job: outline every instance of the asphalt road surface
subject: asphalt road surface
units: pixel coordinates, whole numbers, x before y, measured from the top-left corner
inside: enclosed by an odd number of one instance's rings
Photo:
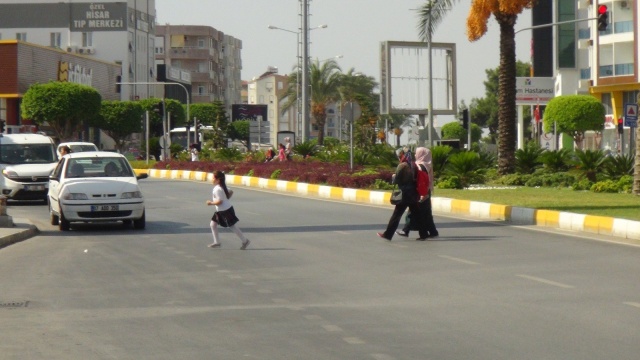
[[[9,203],[9,216],[31,218],[41,231],[40,235],[0,250],[0,359],[367,359],[371,360],[440,359],[638,359],[640,352],[640,248],[570,234],[541,231],[470,219],[436,216],[440,237],[434,241],[422,242],[396,236],[391,243],[377,237],[391,215],[392,207],[379,207],[318,200],[235,187],[234,204],[241,228],[252,242],[247,251],[239,250],[241,243],[229,230],[221,230],[221,249],[206,248],[212,239],[208,224],[214,209],[205,205],[212,189],[209,183],[148,179],[140,181],[147,202],[147,228],[143,231],[122,228],[121,224],[83,225],[64,233],[49,224],[47,207],[41,204]]]

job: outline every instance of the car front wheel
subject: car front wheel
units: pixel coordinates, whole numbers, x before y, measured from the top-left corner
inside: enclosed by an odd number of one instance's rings
[[[140,219],[138,219],[134,220],[133,224],[135,229],[144,229],[146,224],[144,223],[146,222],[145,217],[145,213],[144,211]]]
[[[63,213],[61,212],[60,211],[59,222],[59,230],[63,231],[67,231],[70,230],[70,222],[66,219],[65,218]]]

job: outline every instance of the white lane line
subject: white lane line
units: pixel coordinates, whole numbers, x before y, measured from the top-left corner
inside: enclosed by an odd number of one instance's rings
[[[353,345],[364,344],[366,342],[356,337],[346,337],[342,339],[348,343]]]
[[[334,325],[323,325],[322,327],[328,332],[341,332],[344,330],[338,326]]]
[[[640,303],[634,302],[624,302],[625,306],[626,305],[632,306],[640,308]]]
[[[480,263],[475,262],[468,260],[463,259],[449,256],[443,255],[438,255],[438,257],[439,257],[450,260],[467,264],[474,265],[480,265]]]
[[[574,286],[569,285],[541,278],[520,274],[516,275],[516,276],[530,280],[540,282],[546,284],[555,286],[563,288],[574,288]]]
[[[347,235],[350,233],[343,231],[334,231],[334,232],[340,234]]]
[[[396,359],[386,354],[371,354],[371,357],[376,360],[394,360]]]

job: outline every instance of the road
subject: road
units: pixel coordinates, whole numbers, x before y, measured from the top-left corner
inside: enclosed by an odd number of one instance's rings
[[[243,230],[252,243],[247,251],[239,251],[240,241],[228,230],[221,231],[222,249],[208,249],[211,237],[208,225],[213,209],[204,205],[212,189],[209,183],[147,179],[140,182],[147,201],[147,229],[143,231],[100,225],[62,232],[47,223],[47,209],[44,205],[10,204],[9,215],[36,219],[41,235],[0,250],[0,325],[0,358],[9,359],[399,359],[637,359],[640,352],[640,289],[638,282],[640,248],[575,236],[454,217],[436,217],[441,237],[434,241],[421,242],[396,236],[390,243],[376,236],[391,215],[391,208],[309,199],[235,187],[234,203]]]

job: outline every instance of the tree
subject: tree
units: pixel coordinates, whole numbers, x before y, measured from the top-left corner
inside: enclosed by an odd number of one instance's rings
[[[446,124],[441,128],[442,140],[453,139],[457,139],[461,140],[461,143],[466,144],[468,140],[468,134],[466,129],[464,129],[462,125],[455,121]],[[473,123],[471,125],[471,137],[472,143],[478,142],[482,135],[482,129],[477,124]]]
[[[404,132],[403,127],[409,127],[414,125],[414,118],[408,115],[400,114],[393,114],[389,115],[381,115],[381,121],[386,121],[388,129],[395,135],[396,139],[396,146],[399,147],[400,145],[400,140],[401,136]]]
[[[524,9],[533,7],[537,0],[473,0],[467,20],[467,34],[470,41],[475,41],[482,37],[487,31],[487,23],[492,13],[500,27],[500,63],[498,101],[498,134],[499,138],[498,147],[498,171],[501,175],[513,173],[515,169],[516,123],[516,107],[515,103],[516,87],[515,83],[516,71],[516,65],[515,26],[518,16]]]
[[[215,148],[223,147],[225,146],[224,135],[227,129],[229,120],[223,103],[220,101],[215,101],[212,103],[203,103],[193,104],[190,108],[190,119],[189,123],[192,124],[194,119],[197,119],[200,124],[212,126],[214,128],[213,135],[213,144]]]
[[[227,132],[227,136],[233,140],[237,140],[241,142],[247,149],[251,150],[250,139],[250,121],[246,120],[242,120],[236,121],[231,122],[228,128]]]
[[[340,86],[341,74],[341,70],[336,61],[332,59],[320,63],[318,59],[310,65],[311,114],[318,128],[318,144],[322,146],[324,137],[324,131],[326,120],[326,109],[328,105],[334,102],[339,98],[338,87]],[[289,75],[288,87],[285,93],[287,100],[281,109],[282,114],[292,108],[297,102],[298,96],[302,93],[296,89],[298,83],[297,80],[300,75],[300,70],[296,66],[293,73]]]
[[[124,148],[125,142],[131,134],[141,132],[144,113],[142,106],[138,102],[126,101],[103,101],[100,113],[100,123],[98,126],[114,140],[116,144],[116,149],[121,152]]]
[[[557,132],[570,134],[573,138],[578,148],[582,150],[582,142],[586,131],[592,130],[598,132],[602,132],[604,125],[605,111],[604,107],[599,100],[589,95],[565,95],[553,98],[547,105],[543,120],[545,132],[552,132],[555,124]]]
[[[470,115],[474,123],[480,125],[480,127],[489,129],[489,137],[492,143],[495,143],[498,135],[498,112],[499,74],[500,66],[493,69],[484,70],[488,79],[484,82],[485,90],[485,98],[472,98],[470,108]],[[516,76],[529,76],[531,63],[516,61]],[[525,107],[524,116],[524,124],[530,123],[531,119],[530,107]]]
[[[377,139],[375,127],[378,121],[379,95],[374,94],[374,90],[378,85],[374,78],[357,72],[352,68],[346,73],[341,75],[339,89],[339,100],[342,107],[349,106],[350,102],[358,104],[361,110],[361,114],[360,118],[354,120],[354,143],[361,148],[367,148],[375,144]]]
[[[30,87],[22,98],[21,107],[22,116],[40,126],[46,123],[50,126],[60,141],[66,141],[77,138],[77,134],[86,126],[93,126],[98,120],[101,104],[101,96],[96,89],[85,85],[65,82],[50,82],[45,84],[35,84]]]

